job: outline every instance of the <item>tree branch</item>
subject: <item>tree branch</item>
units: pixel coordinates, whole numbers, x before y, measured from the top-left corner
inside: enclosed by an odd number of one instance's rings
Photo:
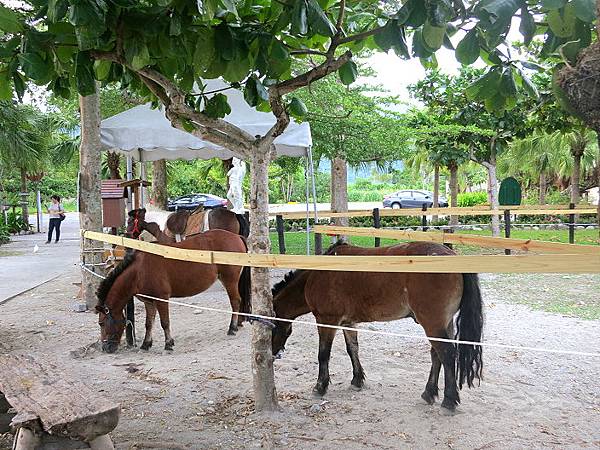
[[[340,3],[340,9],[338,18],[336,26],[337,31],[340,36],[343,31],[342,27],[343,23],[345,14],[345,7],[346,3],[345,0],[341,0]]]
[[[357,34],[338,39],[335,41],[336,47],[343,44],[360,40],[365,39],[382,31],[384,27],[378,27],[371,30],[368,30],[364,32],[358,33]]]

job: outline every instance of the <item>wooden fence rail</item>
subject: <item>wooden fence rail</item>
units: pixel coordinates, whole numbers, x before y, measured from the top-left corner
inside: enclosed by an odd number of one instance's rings
[[[452,233],[393,230],[370,228],[345,227],[318,225],[313,228],[314,233],[382,238],[434,242],[444,244],[449,243],[453,244],[474,245],[481,247],[531,251],[549,254],[577,254],[600,255],[600,246],[588,245],[578,245],[526,239],[504,238]]]
[[[292,255],[252,254],[180,249],[175,247],[144,242],[127,238],[90,231],[83,231],[84,238],[131,248],[173,259],[184,260],[192,262],[275,268],[289,268],[317,270],[372,272],[484,273],[600,273],[600,254],[569,255],[481,256],[317,256]]]

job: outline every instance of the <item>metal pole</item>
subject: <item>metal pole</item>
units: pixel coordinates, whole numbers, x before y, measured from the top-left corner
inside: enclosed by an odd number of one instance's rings
[[[310,225],[309,218],[310,214],[309,197],[310,197],[309,190],[308,174],[309,168],[308,157],[305,163],[305,183],[306,187],[305,191],[306,195],[306,251],[307,255],[310,255]]]
[[[313,202],[314,210],[314,216],[315,224],[318,224],[317,198],[316,189],[316,185],[314,168],[314,164],[312,154],[312,148],[309,146],[307,150],[309,161],[311,177],[312,185]],[[315,234],[315,254],[322,254],[322,238],[321,234]]]
[[[427,231],[428,227],[427,226],[427,215],[423,215],[422,218],[422,230],[423,232]],[[422,209],[422,211],[426,212],[428,208],[427,209],[427,204],[423,204]]]
[[[42,231],[43,225],[43,216],[42,212],[41,193],[39,189],[38,188],[36,196],[37,218],[37,229],[38,233]]]
[[[133,157],[128,155],[126,161],[127,165],[126,172],[126,177],[127,181],[129,181],[133,179]],[[133,208],[132,189],[131,186],[127,187],[127,211],[131,211]]]
[[[281,254],[285,254],[286,252],[285,244],[284,225],[283,216],[281,215],[276,215],[276,226],[278,237],[279,253]]]
[[[140,189],[139,188],[140,194],[140,208],[144,208],[145,202],[145,196],[146,196],[143,182],[145,181],[146,177],[146,169],[145,162],[143,159],[143,154],[141,150],[140,148],[140,150]]]
[[[570,214],[569,217],[569,242],[570,244],[574,244],[575,240],[575,214]],[[570,202],[569,209],[575,209],[575,204]]]

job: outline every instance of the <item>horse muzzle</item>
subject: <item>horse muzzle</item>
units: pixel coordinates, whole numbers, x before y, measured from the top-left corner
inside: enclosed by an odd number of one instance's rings
[[[103,341],[102,346],[102,351],[108,353],[115,353],[118,348],[118,344],[116,342],[112,341]]]

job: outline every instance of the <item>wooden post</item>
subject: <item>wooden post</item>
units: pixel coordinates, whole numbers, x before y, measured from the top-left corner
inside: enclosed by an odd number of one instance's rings
[[[570,213],[569,218],[569,242],[570,244],[574,244],[575,240],[575,215]],[[575,203],[570,203],[569,208],[570,209],[575,209]]]
[[[374,228],[381,228],[381,224],[380,213],[379,208],[374,208],[373,211],[373,216]],[[381,243],[381,239],[379,237],[375,237],[374,240],[374,246],[376,247],[380,247]]]
[[[427,216],[426,214],[422,216],[422,230],[423,232],[427,231],[428,227],[427,226]],[[422,211],[426,212],[427,210],[427,205],[425,204],[423,204],[422,209]]]
[[[284,225],[283,216],[281,215],[276,215],[276,226],[278,237],[279,253],[281,254],[285,254],[286,252],[285,242],[284,229]]]
[[[443,231],[443,233],[454,233],[454,228],[444,228]],[[453,249],[453,244],[449,243],[445,243],[444,245],[449,248],[452,249]]]
[[[504,212],[505,236],[506,238],[510,238],[511,226],[510,210],[505,208]],[[505,255],[509,255],[511,254],[511,250],[509,249],[505,249]]]

